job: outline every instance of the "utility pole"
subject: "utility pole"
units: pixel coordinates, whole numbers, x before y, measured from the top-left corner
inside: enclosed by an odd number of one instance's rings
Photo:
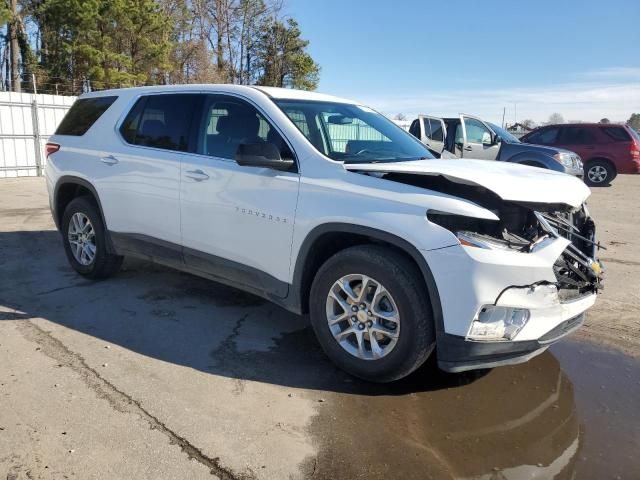
[[[8,24],[8,33],[10,52],[10,67],[11,87],[14,92],[21,92],[21,87],[19,69],[19,52],[18,31],[17,8],[17,0],[10,0],[10,4],[11,18]]]
[[[502,124],[502,128],[505,128],[505,121],[506,107],[503,107]]]

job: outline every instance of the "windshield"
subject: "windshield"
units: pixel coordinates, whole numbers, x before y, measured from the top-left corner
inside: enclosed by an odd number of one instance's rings
[[[407,161],[434,158],[427,147],[387,118],[371,109],[362,106],[342,103],[330,102],[274,99],[275,102],[314,146],[319,152],[333,160],[349,163],[370,163]]]
[[[512,134],[506,130],[492,123],[487,122],[498,136],[499,136],[505,141],[509,143],[521,143],[519,139]]]

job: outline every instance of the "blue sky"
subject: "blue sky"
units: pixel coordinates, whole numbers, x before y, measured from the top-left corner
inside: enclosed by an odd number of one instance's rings
[[[449,115],[461,112],[477,114],[493,121],[501,121],[503,106],[507,109],[507,121],[513,121],[515,110],[518,120],[529,118],[539,122],[546,120],[551,113],[559,112],[568,120],[596,121],[603,117],[625,121],[632,112],[640,112],[640,0],[531,0],[527,1],[373,0],[286,0],[286,9],[300,24],[304,37],[311,42],[309,51],[322,68],[319,91],[362,101],[390,115],[400,112],[410,116],[420,113]]]

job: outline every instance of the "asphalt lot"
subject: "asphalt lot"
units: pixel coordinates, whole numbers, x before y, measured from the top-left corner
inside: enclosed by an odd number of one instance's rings
[[[0,478],[155,479],[194,478],[249,479],[452,478],[637,478],[637,453],[640,449],[640,420],[636,402],[640,395],[640,254],[635,248],[640,230],[640,214],[636,204],[640,191],[640,177],[620,176],[610,188],[596,189],[589,203],[605,247],[602,256],[607,267],[606,288],[580,333],[525,365],[447,376],[428,364],[406,380],[390,386],[364,384],[339,371],[323,356],[305,320],[255,297],[196,277],[128,259],[120,275],[94,284],[75,274],[69,267],[48,209],[44,179],[32,178],[0,181]]]

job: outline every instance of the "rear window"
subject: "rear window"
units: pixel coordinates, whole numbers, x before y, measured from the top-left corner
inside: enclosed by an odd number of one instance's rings
[[[88,130],[115,101],[118,96],[106,96],[101,97],[81,99],[77,100],[72,106],[63,119],[55,133],[57,135],[83,136]]]
[[[608,137],[615,141],[620,141],[627,142],[631,140],[629,133],[622,127],[603,127],[603,130]]]

